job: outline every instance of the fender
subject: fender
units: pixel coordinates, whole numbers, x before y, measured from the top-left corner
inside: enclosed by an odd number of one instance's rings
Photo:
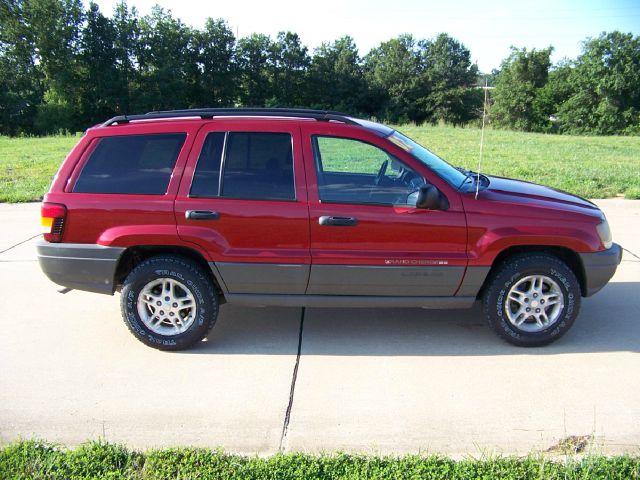
[[[547,228],[532,226],[505,227],[479,232],[479,229],[469,229],[469,238],[468,249],[469,265],[491,265],[500,252],[515,246],[545,246],[566,248],[575,252],[591,252],[598,249],[600,241],[587,231],[571,224],[567,226],[557,226],[552,236]]]
[[[210,261],[209,255],[200,245],[182,240],[177,234],[175,225],[150,225],[133,225],[121,226],[109,228],[102,233],[96,243],[103,246],[129,248],[127,247],[146,246],[177,246],[189,248],[196,251],[204,258],[208,261]]]

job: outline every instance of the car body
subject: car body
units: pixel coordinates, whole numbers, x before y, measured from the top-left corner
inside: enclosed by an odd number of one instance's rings
[[[116,118],[88,130],[63,163],[43,201],[42,214],[47,231],[37,248],[42,269],[52,281],[70,288],[110,294],[127,288],[129,275],[150,259],[185,262],[201,281],[200,290],[212,288],[212,297],[200,306],[170,312],[174,318],[185,317],[185,324],[158,317],[172,306],[141,302],[142,289],[127,301],[123,298],[123,312],[130,329],[144,342],[157,348],[176,349],[194,345],[213,325],[219,302],[258,306],[466,308],[482,298],[490,323],[504,339],[520,345],[541,345],[560,337],[575,320],[581,296],[593,295],[609,281],[621,259],[621,248],[612,242],[605,216],[593,203],[570,194],[523,181],[487,176],[454,168],[390,127],[332,112],[294,109],[210,109],[164,112]],[[176,298],[196,298],[182,275]],[[562,297],[550,311],[537,304],[538,295],[551,299]],[[535,302],[542,316],[527,316],[525,302]],[[504,279],[511,273],[527,280],[518,287]],[[202,328],[195,333],[186,328],[197,318]],[[522,266],[537,258],[543,269]],[[146,300],[158,298],[159,284]]]

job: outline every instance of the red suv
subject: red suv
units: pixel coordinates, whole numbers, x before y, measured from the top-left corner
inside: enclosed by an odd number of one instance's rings
[[[110,294],[120,290],[122,313],[129,330],[146,345],[165,350],[185,349],[204,338],[215,323],[220,303],[260,306],[466,308],[480,298],[489,324],[503,339],[522,347],[547,344],[566,333],[578,314],[581,297],[594,294],[609,281],[621,259],[621,248],[613,243],[605,215],[589,201],[544,186],[466,171],[452,166],[402,134],[386,126],[333,112],[295,109],[206,109],[173,111],[116,117],[87,131],[60,168],[42,204],[42,222],[48,228],[37,248],[41,268],[52,281],[70,288]]]

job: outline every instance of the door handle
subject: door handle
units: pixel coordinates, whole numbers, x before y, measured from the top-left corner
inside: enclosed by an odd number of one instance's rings
[[[354,217],[329,216],[321,216],[319,219],[319,224],[327,226],[357,226],[358,220]]]
[[[206,210],[187,210],[185,213],[185,218],[192,220],[215,220],[219,219],[219,213],[217,212]]]

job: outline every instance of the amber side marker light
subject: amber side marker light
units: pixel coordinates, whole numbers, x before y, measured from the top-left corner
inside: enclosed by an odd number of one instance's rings
[[[67,210],[65,206],[61,204],[47,203],[43,203],[41,207],[41,224],[43,228],[43,232],[44,240],[51,242],[57,243],[62,241],[64,226]]]

